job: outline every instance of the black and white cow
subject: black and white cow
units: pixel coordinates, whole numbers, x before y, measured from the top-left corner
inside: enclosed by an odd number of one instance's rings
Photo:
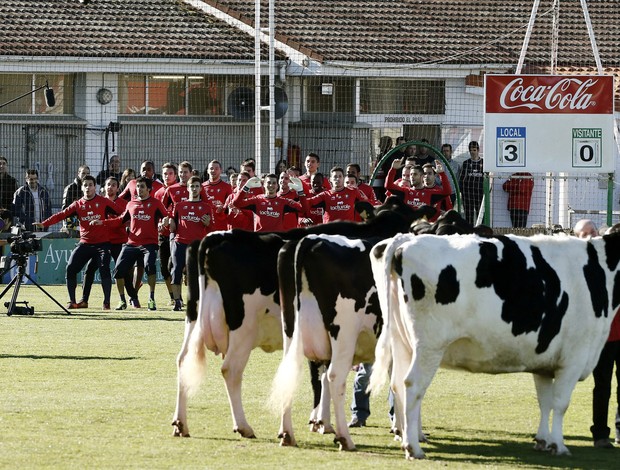
[[[252,349],[259,347],[267,352],[282,349],[281,311],[279,301],[277,262],[279,250],[287,240],[298,240],[309,233],[347,233],[363,224],[351,222],[335,222],[305,229],[297,229],[282,233],[258,233],[235,230],[211,233],[201,241],[197,253],[194,244],[188,252],[187,266],[197,266],[188,269],[188,300],[184,341],[177,359],[178,375],[177,403],[173,419],[174,436],[189,436],[187,421],[187,394],[196,390],[202,380],[207,349],[224,357],[221,371],[225,380],[233,419],[233,430],[248,438],[254,437],[254,431],[247,422],[243,409],[241,395],[242,375]],[[399,210],[409,209],[396,201],[396,205],[366,223],[373,226],[388,224],[394,218],[402,219]]]
[[[486,373],[531,372],[534,376],[541,416],[536,438],[536,448],[560,454],[570,454],[563,442],[562,422],[576,382],[585,379],[595,366],[610,329],[610,325],[620,303],[620,235],[614,234],[598,239],[584,240],[566,236],[536,236],[529,238],[508,235],[485,239],[473,236],[401,235],[380,243],[373,250],[372,265],[385,322],[376,350],[376,359],[369,387],[376,392],[387,377],[391,366],[391,386],[395,394],[397,411],[405,409],[403,445],[407,458],[423,458],[420,412],[422,399],[439,366]],[[548,424],[552,410],[553,414],[551,431]]]
[[[376,339],[381,329],[382,319],[370,263],[369,250],[380,241],[408,230],[413,220],[434,215],[433,208],[426,207],[409,213],[407,218],[393,218],[389,223],[361,225],[345,235],[309,235],[298,241],[288,242],[280,251],[278,263],[283,319],[285,356],[273,384],[272,401],[283,411],[279,434],[282,446],[295,445],[291,415],[292,398],[298,382],[298,375],[305,357],[313,361],[329,363],[328,380],[336,418],[336,439],[342,450],[355,450],[346,422],[344,407],[346,377],[353,363],[373,362]],[[321,415],[314,417],[318,426],[327,420]]]

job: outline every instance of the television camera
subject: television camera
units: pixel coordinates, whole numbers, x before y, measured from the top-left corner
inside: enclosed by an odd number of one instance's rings
[[[10,282],[6,285],[4,289],[0,294],[0,299],[5,295],[12,286],[15,286],[11,300],[3,304],[7,309],[7,315],[34,315],[34,307],[29,306],[27,301],[17,301],[17,297],[24,277],[37,287],[61,308],[65,313],[70,314],[67,310],[30,276],[26,271],[29,256],[35,255],[37,252],[42,251],[42,241],[36,234],[30,231],[26,231],[22,224],[16,223],[11,229],[11,236],[6,240],[9,244],[11,253],[0,258],[0,279],[14,267],[17,268],[17,272]]]
[[[33,232],[24,230],[24,226],[21,224],[17,224],[10,228],[12,236],[7,239],[8,243],[10,243],[11,254],[17,257],[26,257],[33,255],[42,250],[42,243],[40,239],[39,240]]]

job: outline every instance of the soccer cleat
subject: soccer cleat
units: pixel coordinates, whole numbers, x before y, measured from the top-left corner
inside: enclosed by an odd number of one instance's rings
[[[118,311],[127,309],[127,305],[126,302],[121,300],[115,310],[117,310]]]
[[[67,305],[67,309],[78,309],[80,308],[78,303],[72,302],[68,302]]]
[[[102,310],[111,310],[111,308],[110,303],[103,303]]]
[[[82,300],[77,304],[77,308],[82,309],[88,308],[88,302],[83,300]]]
[[[155,311],[156,309],[156,304],[154,300],[152,298],[148,303],[148,310]]]
[[[175,304],[173,310],[176,311],[182,311],[183,307],[183,304],[181,300],[175,300]]]
[[[141,308],[141,306],[139,301],[136,297],[135,299],[130,299],[129,303],[133,308],[137,309]]]

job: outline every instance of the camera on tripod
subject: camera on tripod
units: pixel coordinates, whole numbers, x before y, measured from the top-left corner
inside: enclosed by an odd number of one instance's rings
[[[20,256],[28,256],[33,255],[37,252],[42,250],[42,243],[41,239],[36,238],[36,236],[33,232],[24,230],[24,226],[18,223],[11,228],[11,232],[12,236],[7,240],[10,244],[11,253]]]

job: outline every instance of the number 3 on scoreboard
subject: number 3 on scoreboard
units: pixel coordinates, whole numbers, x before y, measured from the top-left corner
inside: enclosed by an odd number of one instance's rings
[[[497,167],[525,167],[525,138],[513,138],[511,139],[498,139],[497,160]]]

